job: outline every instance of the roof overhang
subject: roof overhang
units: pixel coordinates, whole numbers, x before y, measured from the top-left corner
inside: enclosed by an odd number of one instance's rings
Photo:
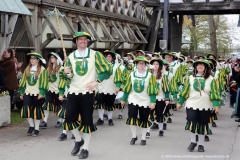
[[[21,0],[0,0],[0,13],[4,13],[3,12],[11,14],[29,15],[32,15],[31,11],[29,10]]]

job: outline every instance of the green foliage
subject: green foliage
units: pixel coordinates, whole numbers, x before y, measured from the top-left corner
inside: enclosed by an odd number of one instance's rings
[[[15,110],[11,111],[11,124],[19,123],[25,121],[26,119],[25,118],[21,118],[20,115],[20,110]]]
[[[199,50],[199,48],[204,48],[206,53],[210,51],[210,40],[208,19],[207,15],[195,15],[195,27],[191,25],[189,25],[183,26],[183,36],[190,37],[193,44],[190,45],[190,51],[191,51],[195,52]],[[223,52],[228,53],[229,49],[230,32],[232,31],[231,28],[231,23],[229,26],[228,19],[223,15],[214,15],[214,21],[217,37],[217,46],[218,52]]]
[[[9,93],[8,91],[5,91],[0,93],[0,97],[2,97],[10,94]]]

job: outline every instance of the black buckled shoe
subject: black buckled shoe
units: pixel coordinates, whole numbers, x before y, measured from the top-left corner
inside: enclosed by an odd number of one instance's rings
[[[83,139],[79,142],[75,142],[75,145],[71,153],[72,155],[76,155],[80,150],[80,147],[84,144],[84,140]]]
[[[39,136],[39,130],[34,130],[33,134],[31,135],[35,137]]]
[[[114,124],[112,119],[110,119],[108,120],[109,126],[113,126]]]
[[[62,125],[62,123],[58,121],[56,125],[55,124],[55,128],[60,128]]]
[[[164,135],[164,131],[159,131],[159,136],[163,136]]]
[[[167,124],[165,123],[163,123],[163,130],[166,130],[167,128]]]
[[[208,136],[206,135],[205,134],[204,141],[208,142],[210,140]]]
[[[140,146],[141,145],[143,145],[141,146],[146,145],[146,140],[141,140]]]
[[[191,142],[188,148],[188,149],[191,153],[197,145],[196,143]]]
[[[75,135],[74,137],[73,133],[71,139],[75,139]]]
[[[172,123],[172,119],[170,118],[168,118],[167,123]]]
[[[131,146],[132,144],[133,146],[138,139],[137,136],[136,138],[132,138],[132,140],[130,142]]]
[[[58,139],[59,141],[63,141],[67,139],[67,135],[64,133],[62,133],[60,137]]]
[[[212,127],[217,127],[217,126],[215,122],[212,122]]]
[[[212,132],[210,128],[209,136],[210,135],[212,135]]]
[[[88,150],[82,149],[79,155],[79,159],[86,159],[87,158],[89,153]]]
[[[118,119],[122,119],[122,115],[119,114]]]
[[[41,121],[43,122],[38,126],[41,128],[47,128],[47,123],[45,121]]]
[[[236,119],[235,118],[235,122],[240,122],[240,118]]]
[[[150,138],[150,133],[148,131],[146,134],[146,138]]]
[[[150,129],[158,129],[159,127],[157,123],[154,123],[151,127]]]
[[[99,118],[97,122],[94,124],[97,126],[105,124],[104,123],[104,121]]]
[[[29,129],[27,133],[28,136],[31,136],[34,130],[34,127],[29,127]]]
[[[107,119],[108,119],[108,115],[106,114],[104,114],[103,117]]]
[[[204,152],[205,150],[204,151],[204,146],[200,145],[198,147],[198,152]]]

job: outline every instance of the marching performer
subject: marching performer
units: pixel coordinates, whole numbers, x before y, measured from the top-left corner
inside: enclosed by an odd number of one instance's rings
[[[47,93],[46,92],[46,97],[45,102],[43,106],[44,114],[45,116],[41,124],[40,125],[41,128],[46,128],[47,126],[47,122],[49,114],[49,111],[53,111],[56,113],[58,113],[62,106],[62,104],[60,100],[58,99],[59,95],[58,94],[59,90],[58,89],[59,77],[59,73],[60,69],[63,64],[62,58],[63,60],[63,56],[60,52],[59,54],[52,52],[51,51],[48,55],[49,62],[48,63],[47,71],[49,79],[49,89]],[[58,118],[57,124],[54,126],[57,128],[61,127],[62,123],[62,118]],[[61,57],[59,56],[61,55]]]
[[[142,50],[138,50],[136,52],[138,57],[139,56],[145,56],[146,55],[144,51]]]
[[[154,52],[152,55],[153,60],[154,58],[159,59],[157,58],[162,59],[160,56],[160,53],[158,52]]]
[[[122,90],[123,87],[126,82],[127,77],[131,74],[130,73],[127,69],[123,64],[123,60],[122,60],[120,55],[118,54],[116,54],[116,58],[118,59],[120,67],[119,65],[119,67],[121,70],[122,75],[122,79],[123,83],[122,82],[121,89],[119,90]],[[118,119],[122,119],[122,113],[124,108],[125,107],[121,105],[121,101],[123,94],[123,93],[124,92],[120,91],[119,91],[116,97],[114,104],[115,104],[115,108],[118,109],[119,109],[120,113],[119,111]]]
[[[204,60],[205,58],[206,57],[201,55],[197,57],[197,60]]]
[[[187,123],[185,129],[190,131],[190,136],[191,142],[188,149],[191,153],[197,145],[195,135],[197,133],[199,138],[198,143],[198,152],[204,152],[204,135],[208,135],[210,131],[208,125],[209,118],[211,113],[212,109],[217,113],[219,112],[220,92],[219,92],[216,80],[210,75],[210,68],[209,61],[205,60],[199,60],[193,63],[194,70],[192,75],[188,77],[180,94],[180,98],[178,102],[177,108],[180,108],[185,100],[186,102],[185,106],[187,115]]]
[[[163,66],[163,61],[159,59],[154,59],[150,61],[150,64],[153,65],[152,74],[156,77],[158,90],[158,95],[156,96],[156,100],[155,113],[156,117],[155,119],[158,124],[159,132],[159,136],[163,136],[164,133],[163,128],[163,123],[165,122],[164,113],[168,105],[169,101],[169,91],[170,93],[169,84],[169,72],[166,72],[164,67]],[[146,136],[149,137],[150,137],[150,128],[149,126]]]
[[[216,57],[214,56],[210,54],[207,56],[212,58],[208,58],[206,59],[210,61],[211,64],[212,62],[212,67],[213,67],[211,71],[212,72],[212,76],[213,76],[217,83],[217,85],[220,91],[220,96],[222,92],[221,90],[221,86],[223,86],[223,81],[221,79],[222,76],[217,68],[217,61],[211,57],[215,57],[214,58]],[[217,114],[213,111],[211,113],[210,120],[210,124],[212,124],[212,127],[217,127],[216,122],[213,120],[218,120]],[[206,136],[206,141],[210,141],[209,140]]]
[[[191,75],[193,75],[193,68],[194,70],[193,66],[193,62],[194,64],[193,60],[189,60],[186,62],[188,65],[187,77]]]
[[[145,54],[147,55],[145,56],[148,61],[151,61],[152,57],[152,54],[148,53],[149,54]]]
[[[87,46],[89,41],[93,40],[92,39],[91,35],[86,32],[76,32],[73,37],[73,43],[77,43],[77,49],[68,56],[67,67],[63,70],[66,77],[71,79],[71,82],[69,86],[67,98],[66,113],[65,121],[63,123],[63,129],[71,131],[75,137],[75,145],[71,153],[72,155],[76,155],[80,151],[80,147],[83,145],[79,158],[82,159],[87,158],[89,154],[89,146],[91,135],[91,133],[97,130],[96,126],[93,123],[93,115],[94,97],[95,87],[105,79],[109,78],[112,72],[112,66],[105,58],[101,53],[88,48]],[[81,124],[79,121],[79,113],[81,117]],[[83,139],[80,134],[79,131],[83,133]]]
[[[62,68],[59,72],[60,81],[59,82],[58,87],[59,91],[59,95],[58,99],[62,102],[62,107],[59,111],[57,115],[58,115],[58,117],[62,118],[64,123],[65,119],[65,115],[66,115],[65,111],[67,104],[67,96],[70,83],[71,79],[65,78],[64,75],[64,69]],[[59,141],[63,141],[67,139],[67,129],[66,131],[63,127],[62,132],[62,133],[58,139]],[[72,133],[72,135],[71,139],[75,139],[74,135]],[[81,121],[81,117],[79,114],[78,120]]]
[[[145,57],[141,56],[134,58],[134,60],[138,68],[136,71],[132,72],[130,76],[127,78],[126,83],[123,89],[124,94],[122,100],[122,104],[123,106],[128,98],[128,119],[126,120],[126,124],[131,126],[130,127],[132,132],[132,139],[130,142],[131,145],[134,145],[138,138],[137,139],[137,134],[136,132],[137,126],[141,127],[142,137],[142,139],[140,145],[146,145],[146,135],[147,129],[151,124],[148,120],[149,113],[150,109],[154,109],[155,108],[156,100],[156,96],[158,93],[158,91],[156,87],[156,77],[146,70],[146,65],[149,63]],[[140,117],[138,119],[138,115],[139,113]]]
[[[20,97],[23,101],[23,106],[21,110],[21,118],[27,118],[27,120],[30,126],[28,131],[27,134],[29,136],[38,136],[39,134],[39,129],[40,119],[44,119],[44,114],[42,110],[43,101],[45,94],[48,89],[48,78],[46,69],[44,68],[44,64],[46,64],[46,62],[44,58],[38,53],[28,53],[27,56],[30,57],[30,61],[27,67],[24,72],[24,73],[20,82]]]
[[[98,84],[98,90],[97,103],[95,106],[96,109],[98,109],[99,118],[97,122],[95,124],[96,126],[101,125],[105,122],[103,120],[104,110],[108,111],[108,122],[110,126],[113,126],[114,124],[112,118],[113,112],[115,109],[114,100],[115,102],[116,95],[119,91],[122,83],[123,82],[122,77],[122,72],[118,63],[118,59],[116,59],[116,53],[113,51],[106,50],[105,49],[104,54],[107,60],[111,65],[112,63],[113,73],[109,78],[104,80],[102,83]]]
[[[169,105],[168,104],[169,109],[175,110],[176,108],[177,99],[177,95],[179,90],[178,91],[178,87],[179,86],[175,87],[172,86],[176,86],[177,81],[182,79],[181,69],[180,64],[174,61],[176,57],[176,53],[174,52],[164,52],[162,56],[163,56],[163,59],[167,60],[169,63],[169,72],[174,75],[174,77],[171,79],[170,84],[171,85],[170,90],[171,93]],[[172,119],[171,118],[167,118],[167,123],[172,123]],[[175,75],[179,75],[179,77],[178,77]]]
[[[125,66],[129,72],[133,72],[134,70],[135,65],[134,65],[133,61],[134,63],[134,57],[135,57],[132,52],[130,52],[126,54],[127,57],[126,66]]]

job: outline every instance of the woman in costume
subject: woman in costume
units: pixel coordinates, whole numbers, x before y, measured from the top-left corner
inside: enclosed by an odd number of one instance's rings
[[[138,57],[134,59],[134,63],[135,62],[137,66],[137,70],[131,73],[129,77],[127,78],[126,83],[123,89],[124,94],[122,100],[122,105],[124,105],[127,99],[128,101],[128,119],[126,120],[126,124],[131,126],[130,127],[132,132],[132,139],[130,142],[131,145],[134,145],[138,138],[137,139],[137,134],[136,132],[137,126],[141,127],[142,137],[142,139],[140,145],[146,145],[146,136],[147,128],[151,126],[151,124],[148,120],[150,109],[154,109],[155,108],[156,100],[156,95],[158,94],[158,90],[156,86],[156,77],[152,74],[146,70],[146,65],[149,63],[145,57],[141,56]],[[138,119],[138,114],[140,115]]]
[[[160,52],[154,52],[152,55],[153,60],[154,58],[157,59],[162,59],[160,56]]]
[[[194,70],[193,65],[193,60],[189,60],[186,62],[188,65],[187,77],[193,74],[193,68]]]
[[[108,123],[111,127],[112,126],[114,125],[112,118],[113,112],[115,109],[114,100],[115,102],[116,95],[119,91],[122,83],[122,73],[118,63],[119,62],[115,63],[116,57],[116,52],[107,50],[103,52],[108,62],[112,64],[113,72],[113,73],[109,78],[105,80],[101,83],[98,86],[97,104],[96,104],[95,108],[98,109],[99,118],[97,122],[94,124],[97,126],[101,125],[104,123],[103,118],[104,114],[104,110],[108,111]]]
[[[127,77],[131,74],[130,73],[127,69],[123,64],[123,60],[122,60],[120,55],[118,54],[116,54],[116,58],[117,58],[119,65],[120,70],[121,68],[122,78],[122,84],[119,92],[118,93],[114,102],[115,106],[115,108],[119,110],[119,112],[118,119],[122,119],[122,113],[124,108],[125,107],[121,105],[121,99],[123,95],[123,92],[121,91],[123,87],[123,86],[126,82]]]
[[[169,72],[166,72],[164,67],[163,66],[163,61],[159,59],[154,59],[150,61],[150,64],[154,67],[151,72],[156,77],[158,90],[158,95],[156,96],[156,100],[155,113],[156,117],[155,118],[157,125],[158,123],[159,132],[159,136],[163,136],[164,133],[163,128],[163,124],[165,121],[164,112],[166,109],[169,102],[169,91],[170,93],[169,84]],[[150,128],[149,126],[146,136],[149,137],[150,137]]]
[[[189,135],[190,135],[191,142],[188,149],[191,153],[197,145],[195,135],[197,133],[199,138],[198,143],[198,152],[204,152],[204,135],[208,135],[210,131],[208,125],[210,114],[213,109],[217,114],[219,111],[220,103],[220,92],[219,92],[216,80],[211,76],[210,71],[210,66],[209,61],[205,60],[199,60],[193,63],[194,70],[192,75],[188,77],[180,94],[180,98],[177,105],[177,108],[180,108],[185,100],[186,102],[185,106],[187,115],[187,123],[185,129],[190,131]]]
[[[224,83],[223,79],[222,81],[223,76],[221,72],[217,69],[217,61],[211,57],[214,57],[216,56],[212,56],[210,53],[210,56],[207,56],[211,58],[209,58],[206,59],[210,61],[211,69],[211,75],[213,76],[217,83],[218,89],[219,87],[220,95],[222,94],[222,90],[224,87],[223,88]],[[213,110],[210,117],[210,124],[212,124],[212,127],[217,127],[215,120],[218,120],[218,118],[215,112]],[[209,141],[209,139],[206,139],[206,141]]]
[[[47,122],[49,114],[49,111],[53,111],[57,114],[60,110],[62,106],[62,104],[60,100],[58,99],[59,95],[58,92],[59,94],[58,86],[60,78],[59,77],[59,73],[60,69],[63,64],[62,58],[61,58],[59,54],[52,52],[51,51],[48,55],[49,62],[48,63],[47,71],[49,79],[49,89],[47,93],[46,94],[46,99],[44,104],[43,107],[45,117],[40,125],[41,128],[46,128],[47,126]],[[62,118],[58,118],[57,124],[54,126],[57,128],[61,127],[62,122]]]
[[[126,54],[127,58],[128,59],[124,62],[126,63],[125,66],[129,72],[133,72],[134,70],[135,65],[134,64],[133,62],[135,57],[132,52],[130,52]]]
[[[169,72],[175,77],[171,78],[170,85],[171,85],[170,90],[171,95],[170,97],[170,101],[168,107],[169,108],[168,112],[170,112],[167,114],[171,115],[170,110],[175,110],[176,108],[177,99],[178,91],[179,93],[178,87],[180,84],[179,80],[180,81],[182,81],[183,78],[182,73],[182,69],[180,63],[178,63],[175,61],[174,61],[176,58],[176,53],[174,52],[164,52],[162,55],[163,59],[167,60],[169,63]],[[169,116],[167,119],[167,123],[172,123],[172,120]]]
[[[20,83],[20,97],[24,102],[23,101],[23,106],[21,110],[21,118],[27,118],[27,120],[30,126],[28,131],[27,134],[29,136],[38,136],[39,134],[39,129],[40,119],[44,119],[44,114],[42,110],[43,100],[45,94],[48,89],[48,79],[47,72],[43,65],[43,64],[47,64],[46,63],[45,59],[38,53],[30,53],[26,54],[30,57],[30,62],[25,70]]]
[[[58,86],[59,94],[58,100],[59,98],[60,102],[61,100],[62,106],[57,115],[64,120],[62,120],[64,123],[65,119],[65,111],[67,103],[67,95],[69,87],[71,80],[71,79],[64,78],[64,71],[62,68],[59,72],[59,76],[60,78]],[[62,132],[62,133],[58,139],[59,141],[63,141],[67,139],[67,129],[66,131],[63,127]],[[78,119],[80,122],[81,118],[80,115]],[[72,138],[70,139],[75,139],[75,138],[72,134]]]

